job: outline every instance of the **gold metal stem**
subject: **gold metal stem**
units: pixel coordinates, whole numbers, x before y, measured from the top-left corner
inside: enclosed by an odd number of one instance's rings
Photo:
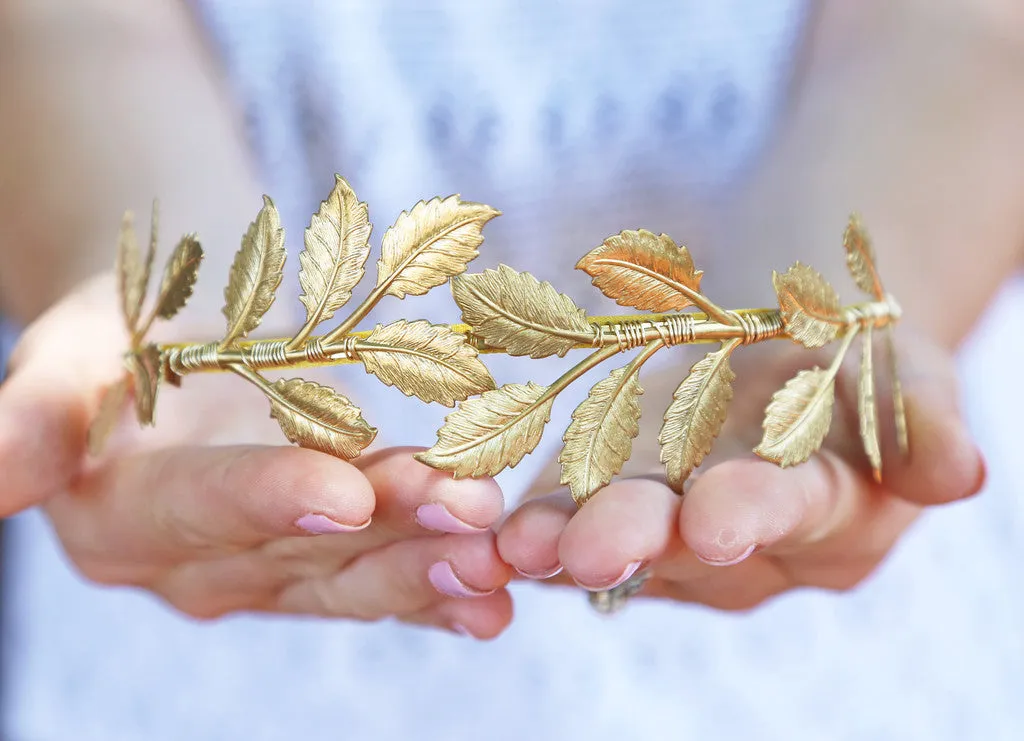
[[[748,344],[775,339],[791,339],[783,329],[779,311],[772,309],[750,309],[731,312],[741,320],[736,324],[724,324],[701,313],[597,316],[587,318],[595,333],[589,341],[578,341],[573,349],[611,348],[613,353],[647,345],[656,340],[666,345],[722,343],[735,340]],[[238,364],[270,371],[297,368],[321,367],[357,363],[360,341],[370,336],[370,331],[359,331],[334,339],[334,332],[321,337],[305,338],[298,348],[293,340],[281,338],[245,341],[228,350],[193,344],[168,344],[159,346],[162,352],[177,357],[189,350],[198,354],[204,347],[209,350],[202,361],[171,368],[178,375],[196,372],[214,372],[230,370],[229,365]],[[506,351],[488,345],[465,324],[447,325],[453,333],[465,335],[470,344],[480,353],[492,354]],[[847,308],[849,315],[859,317],[870,316],[875,323],[885,323],[884,304],[868,303]],[[686,330],[680,334],[681,321]],[[857,323],[851,321],[849,326],[855,328]]]
[[[342,324],[324,336],[323,342],[327,344],[336,342],[351,333],[353,328],[371,311],[385,294],[392,281],[388,281],[374,288],[363,302],[359,304]]]
[[[159,305],[155,304],[152,308],[149,314],[141,325],[133,334],[132,341],[133,345],[140,344],[142,340],[148,333],[156,319]]]
[[[295,337],[285,346],[288,351],[299,349],[309,338],[318,323],[318,317],[314,316],[306,323]]]
[[[262,390],[266,389],[267,384],[263,378],[257,373],[244,365],[240,363],[232,363],[226,365],[222,370],[233,372],[251,383]]]
[[[854,324],[849,326],[843,337],[843,340],[832,363],[828,369],[827,374],[829,379],[835,378],[852,343],[861,330],[861,324]]]

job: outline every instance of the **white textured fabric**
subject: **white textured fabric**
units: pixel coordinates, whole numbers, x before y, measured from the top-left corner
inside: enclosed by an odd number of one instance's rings
[[[15,532],[16,579],[9,597],[11,679],[7,697],[12,741],[423,739],[836,739],[1018,739],[1024,737],[1024,605],[1018,573],[1024,558],[1024,497],[1015,423],[1024,409],[1024,389],[1016,382],[1024,351],[1009,324],[1024,318],[1024,283],[1017,282],[993,308],[964,355],[967,409],[991,464],[989,491],[978,499],[932,512],[915,527],[875,578],[848,596],[793,593],[748,616],[732,616],[693,606],[639,602],[611,622],[593,615],[579,594],[516,584],[517,616],[507,635],[485,644],[406,627],[242,617],[194,626],[143,594],[85,586],[67,568],[39,515],[22,516]],[[770,125],[804,13],[797,0],[578,2],[235,2],[208,0],[200,8],[222,49],[250,121],[253,141],[291,235],[297,235],[339,170],[370,205],[376,233],[419,198],[456,190],[506,211],[489,229],[481,263],[509,262],[566,285],[571,263],[590,243],[566,252],[566,237],[621,229],[630,204],[612,205],[613,182],[625,183],[638,198],[653,190],[722,189],[755,155]],[[386,416],[403,415],[404,442],[429,440],[440,414],[367,382],[353,392],[387,433]],[[429,296],[380,307],[378,322],[407,313],[451,320],[449,301]],[[532,470],[502,478],[511,499]],[[496,373],[523,379],[511,362]]]

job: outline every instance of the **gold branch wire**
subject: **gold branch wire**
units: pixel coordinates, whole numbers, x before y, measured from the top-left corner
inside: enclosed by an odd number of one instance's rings
[[[572,415],[559,459],[563,481],[581,505],[622,471],[639,431],[640,368],[655,354],[679,345],[718,344],[694,365],[673,394],[658,439],[668,484],[681,493],[688,477],[708,454],[726,419],[736,377],[729,364],[732,354],[745,345],[784,338],[814,349],[841,341],[830,367],[802,370],[772,397],[765,414],[763,439],[753,452],[781,466],[800,464],[820,449],[831,423],[836,373],[853,342],[862,337],[858,408],[865,455],[878,481],[882,476],[871,339],[876,329],[886,332],[897,439],[904,454],[909,446],[892,329],[901,316],[897,302],[883,290],[870,238],[854,215],[843,236],[849,271],[870,300],[845,306],[823,276],[800,262],[773,278],[779,308],[726,310],[701,291],[701,277],[687,248],[646,230],[627,230],[609,237],[577,263],[599,290],[618,304],[649,313],[590,317],[555,286],[505,265],[476,274],[465,272],[483,242],[483,228],[501,212],[455,195],[419,203],[398,217],[382,236],[376,283],[366,298],[321,335],[314,332],[344,309],[364,276],[371,249],[369,211],[344,179],[339,178],[305,230],[299,277],[307,319],[292,338],[247,339],[271,307],[283,277],[285,237],[276,207],[269,197],[242,238],[225,291],[226,330],[222,338],[201,343],[144,344],[153,322],[172,319],[191,297],[203,252],[194,234],[181,239],[167,262],[156,299],[141,321],[157,240],[156,204],[148,253],[141,256],[130,213],[122,220],[117,265],[122,311],[131,340],[124,377],[107,391],[90,431],[89,448],[98,455],[129,397],[134,399],[139,423],[152,424],[159,384],[180,385],[189,373],[222,371],[239,375],[262,392],[288,441],[350,460],[371,444],[377,432],[351,401],[333,389],[298,378],[269,381],[263,372],[358,363],[381,381],[423,401],[453,407],[431,448],[417,455],[419,461],[457,477],[494,475],[517,464],[539,444],[557,396],[582,376],[617,355],[638,350],[631,360],[596,383]],[[405,319],[356,332],[382,299],[421,295],[448,282],[464,323],[452,325]],[[480,356],[496,353],[535,358],[565,355],[574,349],[591,352],[547,386],[532,382],[497,387]]]

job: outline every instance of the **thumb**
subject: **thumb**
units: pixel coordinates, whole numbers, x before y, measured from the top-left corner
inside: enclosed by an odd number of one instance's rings
[[[120,357],[127,340],[116,305],[112,277],[107,275],[89,282],[50,309],[28,328],[12,354],[9,376],[0,389],[0,517],[5,517],[42,502],[68,485],[83,463],[89,422],[97,409],[104,387],[116,380],[121,372]]]

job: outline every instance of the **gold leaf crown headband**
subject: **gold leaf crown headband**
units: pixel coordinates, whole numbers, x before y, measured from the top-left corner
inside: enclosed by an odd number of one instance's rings
[[[147,255],[141,256],[130,214],[122,221],[117,268],[122,309],[131,340],[124,379],[108,389],[89,433],[90,451],[98,454],[131,393],[140,424],[152,426],[157,390],[163,381],[178,386],[189,373],[230,370],[259,388],[270,401],[271,413],[290,442],[346,459],[355,458],[377,434],[351,401],[331,388],[297,378],[271,382],[260,372],[353,362],[409,396],[453,407],[431,448],[417,455],[419,461],[458,477],[491,476],[516,465],[538,445],[557,395],[586,372],[621,352],[640,349],[633,359],[597,383],[572,415],[559,459],[563,481],[581,505],[622,470],[639,430],[639,370],[657,351],[680,344],[718,343],[679,384],[658,435],[668,483],[677,491],[709,452],[725,420],[735,376],[728,362],[738,346],[785,337],[812,349],[842,340],[831,366],[800,371],[769,402],[756,454],[783,467],[802,463],[820,448],[831,424],[836,374],[857,335],[863,338],[859,391],[860,434],[876,480],[881,472],[871,341],[873,329],[885,329],[891,358],[896,430],[901,451],[908,449],[906,421],[896,366],[892,326],[900,317],[899,305],[882,289],[869,236],[854,215],[843,234],[848,268],[870,301],[843,307],[835,291],[816,270],[799,263],[773,278],[779,309],[730,310],[719,307],[700,291],[701,275],[687,249],[666,236],[642,230],[620,232],[584,256],[577,264],[604,294],[624,306],[656,313],[592,318],[551,285],[505,265],[479,274],[465,274],[483,241],[483,226],[501,212],[454,196],[422,202],[402,214],[383,236],[376,284],[367,297],[326,335],[312,333],[346,305],[363,276],[370,251],[368,210],[344,179],[339,178],[306,229],[299,276],[307,321],[291,339],[245,340],[272,305],[282,278],[286,254],[279,214],[269,197],[241,241],[225,291],[226,332],[220,340],[201,344],[157,345],[144,340],[155,319],[171,320],[192,294],[203,252],[194,234],[183,237],[168,260],[155,301],[143,320],[143,310],[156,248],[155,212]],[[449,326],[404,319],[366,331],[353,331],[384,296],[422,295],[448,281],[466,324]],[[495,352],[534,358],[565,354],[577,348],[593,351],[549,385],[511,383],[497,388],[479,354]]]

